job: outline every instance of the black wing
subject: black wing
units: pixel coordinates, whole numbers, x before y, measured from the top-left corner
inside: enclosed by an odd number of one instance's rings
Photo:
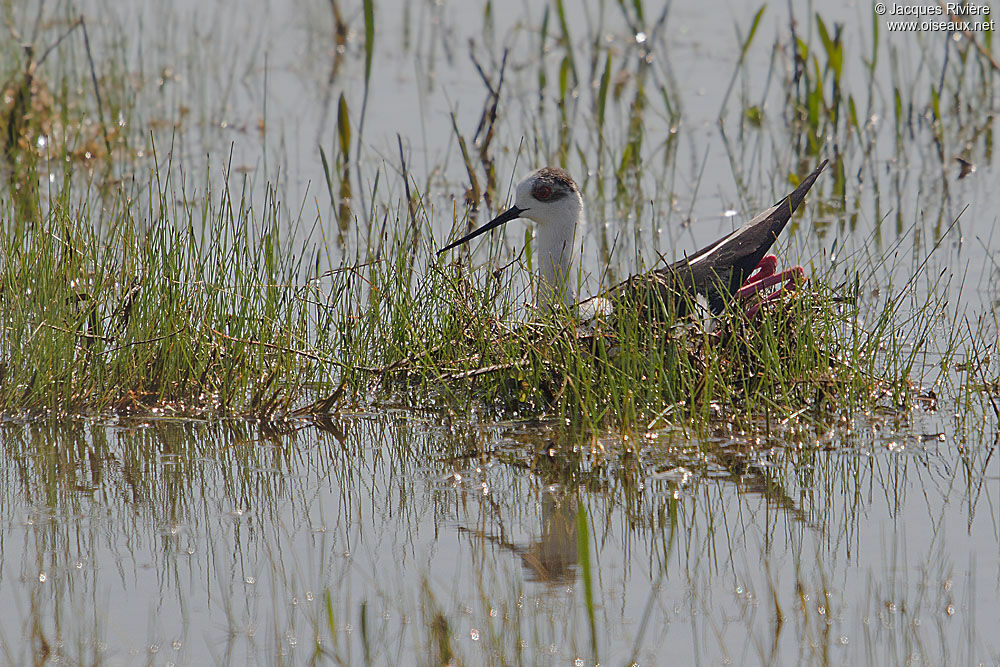
[[[723,312],[726,302],[736,293],[769,250],[826,165],[825,159],[793,192],[733,232],[682,260],[654,272],[654,277],[661,287],[674,293],[673,298],[680,296],[692,301],[699,294],[706,296],[713,315]],[[687,309],[678,305],[679,313]]]

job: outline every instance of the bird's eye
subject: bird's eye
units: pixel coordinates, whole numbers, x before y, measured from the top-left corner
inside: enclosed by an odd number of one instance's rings
[[[534,197],[540,201],[548,200],[552,193],[551,189],[548,185],[542,184],[538,184],[535,188],[533,193]]]

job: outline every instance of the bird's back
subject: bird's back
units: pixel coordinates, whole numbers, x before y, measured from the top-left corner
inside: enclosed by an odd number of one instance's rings
[[[609,293],[614,299],[626,299],[632,302],[632,306],[657,312],[662,316],[681,316],[691,311],[695,304],[704,299],[713,314],[720,314],[770,249],[827,163],[825,159],[794,191],[741,227],[708,246],[679,261],[649,273],[635,276],[611,289]]]

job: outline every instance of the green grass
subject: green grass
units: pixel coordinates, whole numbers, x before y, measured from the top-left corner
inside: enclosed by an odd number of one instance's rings
[[[540,312],[527,305],[519,265],[495,270],[435,259],[425,230],[413,225],[404,205],[366,252],[331,272],[318,272],[319,255],[306,259],[285,241],[296,229],[281,217],[272,195],[258,206],[243,194],[206,192],[193,206],[169,180],[149,183],[161,193],[143,207],[121,195],[94,220],[86,207],[73,207],[68,185],[60,199],[38,205],[47,212],[35,225],[17,225],[13,204],[2,212],[9,222],[0,229],[0,284],[7,314],[0,349],[6,380],[0,390],[0,402],[7,413],[143,413],[280,418],[399,399],[415,407],[435,405],[456,414],[543,416],[590,427],[613,423],[641,429],[660,422],[704,422],[719,414],[736,413],[748,419],[779,418],[804,410],[828,416],[885,405],[902,410],[912,405],[916,358],[910,341],[924,340],[945,307],[929,297],[916,318],[904,316],[892,291],[875,303],[859,304],[857,284],[831,289],[824,275],[751,321],[738,314],[724,314],[710,333],[697,322],[648,322],[631,303],[621,303],[620,315],[591,331],[580,330],[571,311]],[[953,344],[944,354],[946,361],[957,352]]]
[[[479,129],[468,142],[454,113],[452,126],[471,185],[468,206],[441,220],[428,185],[420,189],[397,136],[405,195],[394,197],[378,171],[370,187],[363,187],[359,161],[366,104],[339,94],[334,147],[320,151],[338,244],[349,247],[344,259],[331,260],[321,214],[311,232],[281,204],[274,186],[253,202],[246,179],[239,193],[217,184],[236,182],[230,173],[192,189],[169,160],[138,186],[95,187],[72,170],[42,170],[48,154],[101,143],[108,172],[135,139],[135,129],[111,135],[105,117],[124,112],[125,72],[96,73],[88,39],[73,39],[83,24],[69,24],[59,45],[82,66],[54,72],[28,56],[11,58],[13,101],[4,113],[13,188],[0,209],[0,288],[6,313],[0,340],[0,407],[6,414],[169,414],[278,419],[395,402],[462,415],[544,417],[580,426],[622,425],[637,430],[670,423],[705,424],[725,414],[751,423],[805,414],[822,421],[870,409],[909,410],[934,365],[946,369],[976,346],[986,351],[993,326],[980,318],[975,340],[935,336],[934,326],[960,322],[959,311],[932,286],[916,301],[904,298],[916,280],[931,280],[925,263],[915,265],[908,283],[870,298],[860,277],[884,273],[885,258],[850,257],[836,268],[815,267],[809,285],[752,321],[726,314],[710,333],[696,323],[646,323],[630,304],[595,332],[580,332],[571,312],[538,312],[529,306],[520,262],[498,269],[435,258],[434,229],[465,226],[482,198],[498,199],[494,135],[503,120],[506,55],[490,68],[475,64],[488,91]],[[648,40],[618,54],[589,39],[590,57],[582,58],[560,1],[542,23],[537,76],[541,117],[547,101],[557,100],[560,125],[554,142],[540,129],[534,151],[597,166],[596,210],[625,220],[646,218],[645,155],[662,150],[664,172],[677,173],[674,134],[654,149],[644,129],[651,113],[675,123],[681,116],[677,91],[650,66],[646,55],[667,14],[649,24],[641,3],[619,6],[632,31],[649,31]],[[846,73],[861,65],[869,77],[865,103],[871,114],[879,103],[871,89],[882,49],[897,57],[873,29],[871,52],[848,62],[840,29],[816,14],[804,34],[793,34],[795,75],[783,81],[790,135],[806,138],[802,153],[823,154],[831,135],[843,140],[842,150],[870,152],[876,139],[860,120]],[[949,83],[934,90],[930,135],[940,148],[967,135],[962,108],[941,101],[983,95],[988,68],[980,50],[939,64]],[[847,159],[839,152],[806,206],[808,219],[847,215]],[[38,147],[56,117],[63,126],[99,128],[58,149]],[[364,4],[364,90],[370,83],[376,32],[372,2]],[[895,81],[896,137],[903,136],[903,107],[923,103],[901,97],[914,86],[890,66]],[[765,12],[761,6],[745,36],[729,90],[739,78]],[[589,160],[574,127],[595,127],[596,153]],[[729,155],[741,192],[751,186],[743,155]],[[617,241],[603,232],[598,239],[602,259],[610,260]],[[742,95],[742,107],[763,123],[763,106]],[[965,383],[989,390],[990,366]],[[89,104],[67,92],[75,87],[94,92]],[[37,186],[47,173],[61,178],[44,191]],[[588,80],[593,85],[588,105],[577,99]],[[948,232],[939,220],[933,236],[938,245]],[[657,184],[657,197],[669,197],[669,187]],[[725,124],[728,92],[718,116]]]
[[[15,207],[8,203],[2,214],[6,219],[0,234],[0,285],[7,314],[0,343],[5,374],[1,400],[8,412],[92,413],[107,410],[126,413],[156,409],[189,414],[241,414],[252,404],[259,415],[290,409],[299,388],[334,367],[302,362],[304,352],[298,350],[309,329],[307,289],[295,280],[302,263],[284,249],[283,234],[272,199],[262,202],[260,215],[249,200],[233,200],[228,190],[214,200],[208,194],[198,210],[172,201],[172,183],[166,181],[161,196],[138,206],[122,194],[92,219],[89,207],[72,204],[66,189],[60,199],[40,205],[46,212],[36,223],[19,223]]]

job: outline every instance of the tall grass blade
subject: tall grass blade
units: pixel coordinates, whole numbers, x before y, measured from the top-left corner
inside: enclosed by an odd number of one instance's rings
[[[563,44],[565,52],[565,61],[572,80],[572,85],[574,88],[579,84],[579,80],[574,55],[573,43],[569,29],[563,0],[556,0],[556,7],[557,15],[562,33]]]
[[[750,47],[752,41],[757,30],[766,7],[766,3],[760,6],[753,19],[745,40],[742,40],[740,55],[736,64],[722,101],[718,115],[718,117],[721,121],[727,106],[729,98]],[[737,37],[740,38],[740,32],[738,24],[736,27]]]
[[[365,74],[360,118],[358,122],[358,130],[356,154],[356,163],[357,181],[361,203],[361,209],[365,209],[365,190],[362,186],[361,162],[362,140],[370,89],[371,77],[371,68],[375,44],[375,31],[374,0],[363,0],[363,4],[365,39]]]
[[[577,518],[577,537],[578,559],[582,581],[584,586],[584,597],[590,632],[592,664],[599,663],[593,583],[593,572],[590,557],[590,537],[589,524],[586,514],[585,504],[581,502],[578,509]]]

